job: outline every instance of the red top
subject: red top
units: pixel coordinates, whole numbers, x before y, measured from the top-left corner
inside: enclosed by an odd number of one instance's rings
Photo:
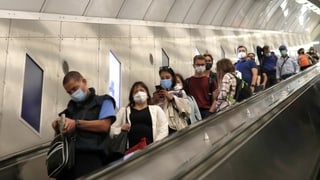
[[[209,91],[209,81],[207,76],[197,77],[192,76],[189,80],[189,92],[195,99],[197,103],[199,108],[208,109],[211,107],[212,102],[210,102]],[[217,84],[214,80],[213,85],[213,91],[217,89]]]

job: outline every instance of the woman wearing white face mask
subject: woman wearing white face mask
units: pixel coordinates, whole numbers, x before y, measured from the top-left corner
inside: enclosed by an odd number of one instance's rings
[[[142,138],[147,138],[147,143],[151,143],[162,139],[168,135],[168,121],[166,116],[162,109],[158,106],[154,105],[150,105],[150,95],[149,91],[147,87],[143,82],[139,81],[134,83],[131,88],[129,96],[129,103],[127,107],[121,108],[117,114],[116,120],[111,127],[110,135],[112,136],[120,133],[122,129],[124,131],[129,131],[128,136],[129,148],[139,143]],[[126,123],[126,117],[127,119],[129,123]]]
[[[166,66],[162,66],[164,67],[160,67],[159,74],[161,80],[160,83],[160,88],[156,90],[153,94],[153,103],[159,105],[164,111],[169,121],[169,134],[182,129],[188,126],[186,119],[190,114],[191,109],[186,94],[180,94],[180,92],[175,91],[176,81],[176,77],[174,72],[171,67]]]

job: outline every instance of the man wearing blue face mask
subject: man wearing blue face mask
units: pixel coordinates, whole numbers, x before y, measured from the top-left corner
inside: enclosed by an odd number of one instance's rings
[[[300,68],[298,64],[296,59],[289,57],[287,53],[287,48],[285,45],[281,45],[279,48],[279,49],[281,56],[277,62],[276,72],[276,76],[278,83],[280,80],[284,80],[295,74],[299,72]]]
[[[215,79],[213,82],[209,82],[209,77],[204,74],[204,72],[206,69],[206,64],[205,57],[201,55],[196,55],[193,59],[193,66],[195,70],[195,74],[192,76],[186,79],[184,84],[185,86],[184,88],[188,95],[190,95],[194,97],[196,101],[200,111],[202,118],[203,119],[204,119],[209,116],[215,111],[215,107],[214,100],[216,97],[213,96],[213,92],[217,90],[217,83]]]
[[[80,72],[72,71],[66,74],[63,80],[63,85],[66,91],[71,97],[71,99],[67,105],[67,109],[62,112],[66,116],[65,120],[65,124],[62,131],[63,134],[74,137],[75,141],[75,165],[69,170],[63,172],[58,179],[75,179],[102,167],[108,162],[105,161],[109,158],[106,152],[107,135],[111,125],[115,120],[115,102],[113,98],[107,95],[101,96],[95,95],[95,88],[88,88],[86,79],[81,76]],[[60,118],[55,119],[51,125],[55,129],[58,124],[57,122]]]

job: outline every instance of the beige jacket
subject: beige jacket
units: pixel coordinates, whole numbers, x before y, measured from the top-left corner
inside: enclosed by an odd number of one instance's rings
[[[162,109],[158,106],[154,105],[148,105],[151,116],[152,122],[153,140],[154,142],[162,139],[168,136],[168,121],[166,116]],[[130,125],[131,123],[130,119],[130,115],[131,111],[129,107],[122,107],[119,111],[116,116],[116,120],[112,125],[110,129],[110,135],[112,138],[115,134],[116,135],[120,134],[121,130],[121,126],[126,123],[126,115]],[[126,108],[127,108],[127,114],[125,114],[126,110]]]
[[[166,99],[162,105],[160,105],[165,113],[167,117],[169,120],[169,127],[172,129],[176,130],[180,130],[188,126],[188,125],[184,117],[185,116],[189,117],[190,115],[191,109],[189,100],[186,98],[180,98],[174,95],[173,94],[174,100],[170,102]]]

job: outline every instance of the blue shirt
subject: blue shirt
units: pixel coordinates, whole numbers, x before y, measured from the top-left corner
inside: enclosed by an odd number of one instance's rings
[[[281,76],[289,74],[295,74],[299,72],[300,68],[300,66],[298,64],[296,59],[292,58],[287,56],[286,58],[280,57],[281,58],[277,61],[276,78],[279,79],[281,78]],[[283,63],[283,67],[282,65]],[[281,68],[282,66],[282,70]]]
[[[262,56],[262,62],[263,68],[262,66],[263,72],[266,72],[267,74],[270,73],[274,73],[275,76],[276,69],[275,68],[277,63],[277,59],[278,59],[276,56],[272,55],[268,56]]]
[[[103,102],[99,115],[99,119],[103,119],[112,118],[110,119],[115,120],[115,112],[112,100],[108,99],[107,99]]]
[[[242,75],[242,79],[250,85],[251,85],[252,78],[253,76],[252,72],[252,68],[257,68],[257,66],[255,62],[256,61],[248,60],[243,61],[239,60],[236,64],[236,70],[240,71]]]

